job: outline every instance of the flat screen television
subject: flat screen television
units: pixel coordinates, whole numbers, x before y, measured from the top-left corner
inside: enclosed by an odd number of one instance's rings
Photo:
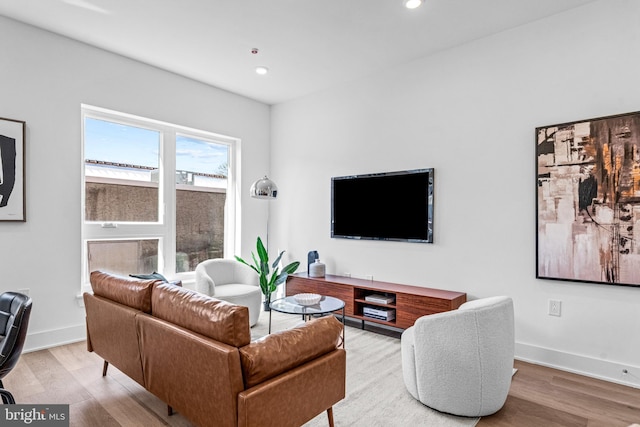
[[[335,177],[331,178],[331,237],[337,238],[383,240],[425,243],[433,243],[433,204],[434,172],[433,168]]]

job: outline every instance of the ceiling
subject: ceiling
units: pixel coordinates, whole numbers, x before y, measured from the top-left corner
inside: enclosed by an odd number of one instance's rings
[[[388,69],[473,40],[513,28],[596,0],[426,0],[424,5],[414,10],[404,9],[402,0],[57,0],[0,0],[0,14],[238,94],[269,104],[280,103],[329,87],[347,83],[384,69]],[[262,76],[255,74],[255,66],[268,66],[269,74]],[[253,48],[259,48],[257,55],[250,52]]]

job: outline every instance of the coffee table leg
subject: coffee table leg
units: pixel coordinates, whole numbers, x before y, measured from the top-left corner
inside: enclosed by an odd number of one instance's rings
[[[345,308],[343,305],[342,312],[343,335],[343,341],[342,339],[343,346],[343,350],[345,347],[345,312]]]
[[[269,323],[268,332],[270,335],[271,331],[271,324],[272,314],[272,310],[270,310],[269,313]]]

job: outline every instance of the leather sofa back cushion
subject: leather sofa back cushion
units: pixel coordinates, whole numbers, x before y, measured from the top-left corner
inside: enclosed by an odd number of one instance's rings
[[[152,286],[156,283],[162,283],[157,280],[142,280],[133,278],[118,276],[100,271],[92,271],[90,277],[90,281],[94,295],[100,296],[146,313],[151,313],[151,296]]]
[[[244,377],[245,388],[249,388],[303,364],[322,355],[335,350],[338,345],[343,326],[334,316],[326,316],[308,322],[298,327],[268,335],[239,349]]]
[[[249,312],[247,307],[237,305],[216,299],[192,290],[167,284],[157,284],[152,293],[152,315],[210,338],[237,347],[244,346],[250,342]]]

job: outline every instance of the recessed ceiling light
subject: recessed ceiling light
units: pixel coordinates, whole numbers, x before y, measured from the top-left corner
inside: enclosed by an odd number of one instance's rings
[[[263,75],[267,74],[269,70],[267,67],[263,66],[257,66],[255,70],[257,74],[262,75]]]
[[[405,7],[409,9],[413,9],[417,8],[422,5],[424,1],[422,0],[405,0],[404,3]]]

